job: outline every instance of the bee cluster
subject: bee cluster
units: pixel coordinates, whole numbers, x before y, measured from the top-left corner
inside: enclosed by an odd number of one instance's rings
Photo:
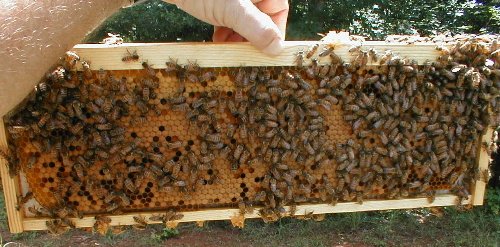
[[[170,210],[167,214],[153,217],[150,221],[178,220],[183,216],[171,210],[189,210],[240,205],[243,216],[254,205],[263,206],[259,213],[265,221],[273,221],[294,213],[285,211],[284,206],[305,203],[331,203],[355,201],[362,203],[364,199],[390,199],[425,196],[431,200],[438,191],[451,191],[462,199],[469,197],[471,185],[482,176],[476,164],[482,134],[489,126],[498,124],[500,75],[498,36],[463,36],[455,39],[452,45],[438,45],[439,58],[422,65],[393,53],[355,46],[349,50],[354,60],[345,62],[335,54],[334,45],[316,45],[297,54],[297,67],[281,67],[201,68],[193,62],[183,66],[171,59],[166,62],[166,69],[154,69],[145,62],[141,71],[94,71],[74,53],[68,52],[65,61],[42,81],[20,109],[10,115],[6,122],[11,138],[9,148],[2,151],[13,176],[22,169],[31,190],[29,197],[19,200],[24,203],[34,197],[43,208],[29,207],[29,211],[36,216],[49,216],[56,219],[49,224],[73,226],[67,216],[80,217],[85,214],[100,214],[156,210]],[[140,59],[137,53],[128,52],[123,62]],[[330,57],[330,64],[319,64],[317,57]],[[148,220],[137,217],[138,227],[143,227]],[[378,62],[381,66],[367,66],[369,61]],[[83,66],[82,72],[74,69],[78,62]]]

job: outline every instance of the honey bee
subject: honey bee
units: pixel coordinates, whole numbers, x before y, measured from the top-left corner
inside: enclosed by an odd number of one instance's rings
[[[427,199],[429,204],[432,204],[435,200],[435,191],[427,191],[426,194]]]
[[[133,216],[133,221],[134,219],[135,224],[133,225],[134,229],[143,230],[145,230],[148,224],[144,216]]]
[[[235,160],[239,160],[244,150],[244,146],[240,144],[238,144],[235,149],[233,153],[233,157]]]
[[[63,225],[61,220],[59,219],[52,219],[54,220],[50,220],[46,221],[46,225],[48,232],[54,235],[60,235],[67,231],[67,228]]]
[[[102,215],[98,215],[94,217],[95,221],[93,226],[93,230],[94,232],[98,232],[102,234],[106,234],[109,228],[109,225],[111,222],[112,221],[110,217]]]
[[[259,68],[255,67],[252,67],[250,73],[248,77],[250,82],[255,82],[257,78],[259,72]]]
[[[138,55],[136,50],[133,52],[131,53],[127,48],[127,53],[122,59],[123,62],[137,62],[139,59],[139,55]]]
[[[174,58],[169,58],[169,60],[164,64],[166,64],[166,68],[163,70],[168,73],[171,72],[176,72],[181,70],[181,66],[178,63],[178,61],[173,59]]]
[[[295,62],[298,67],[301,68],[303,67],[304,57],[304,51],[298,51],[296,55],[296,57]]]
[[[129,178],[128,178],[124,180],[124,186],[125,188],[133,193],[137,192],[138,189],[137,188],[136,184],[134,184],[134,182]]]
[[[351,111],[356,112],[360,110],[360,107],[357,105],[352,104],[350,105],[344,105],[343,110],[346,111]]]
[[[319,47],[319,44],[314,44],[314,45],[310,47],[308,51],[307,50],[306,58],[309,59],[315,54]]]
[[[168,210],[170,211],[167,211],[164,220],[165,218],[165,222],[173,221],[177,221],[182,219],[184,216],[184,215],[173,210]]]
[[[172,106],[171,108],[173,111],[177,111],[186,112],[190,109],[190,107],[188,103],[180,103],[182,104],[177,104]]]
[[[193,74],[190,73],[188,74],[187,75],[188,82],[189,81],[193,83],[197,83],[201,81],[200,80],[199,77],[195,74]]]
[[[188,61],[188,64],[184,66],[184,67],[186,71],[186,72],[191,73],[195,73],[199,71],[200,70],[200,66],[197,63],[197,62]]]
[[[112,213],[119,213],[120,205],[118,203],[114,202],[110,203],[112,204],[107,205],[105,209],[107,211],[105,212]]]
[[[35,206],[30,206],[29,208],[28,206],[28,211],[37,217],[49,216],[53,216],[53,215],[49,210],[42,208],[38,208]]]
[[[239,127],[239,131],[240,129],[239,134],[240,138],[245,139],[247,139],[248,135],[248,131],[246,125],[247,124],[241,124]]]
[[[205,156],[203,156],[200,158],[200,162],[204,164],[207,163],[209,163],[215,159],[215,156],[211,153]]]
[[[186,181],[182,180],[178,180],[174,182],[174,186],[177,187],[186,187]]]
[[[203,73],[200,78],[201,83],[202,82],[215,81],[217,77],[216,76],[213,71],[208,71],[204,73]]]
[[[176,141],[174,142],[167,142],[166,144],[168,149],[177,149],[182,147],[183,146],[183,142],[181,141]]]
[[[226,158],[227,158],[227,157],[232,150],[231,149],[229,146],[226,146],[222,148],[219,154],[220,154],[221,157]]]
[[[25,203],[26,203],[34,197],[33,193],[30,191],[23,196],[18,196],[18,204],[16,205],[16,209],[19,211],[21,207],[23,207]]]
[[[142,65],[142,66],[146,72],[148,76],[154,77],[156,76],[156,72],[155,71],[147,62],[143,62]]]
[[[324,57],[330,55],[331,55],[334,50],[335,46],[333,45],[328,45],[328,47],[326,47],[317,55],[320,57]]]

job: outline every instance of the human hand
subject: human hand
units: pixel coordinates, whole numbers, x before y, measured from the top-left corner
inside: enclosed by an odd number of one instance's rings
[[[287,0],[162,0],[169,3],[175,4],[181,9],[195,17],[203,21],[215,26],[213,37],[213,41],[218,42],[227,41],[233,42],[249,40],[255,46],[266,54],[277,55],[282,50],[285,37],[286,25],[289,7]]]
[[[0,23],[0,56],[3,60],[0,64],[0,118],[11,110],[27,96],[56,60],[67,51],[80,42],[83,37],[100,24],[108,17],[121,8],[131,4],[131,0],[74,0],[40,1],[11,0],[11,1],[0,1],[0,19],[4,22]]]

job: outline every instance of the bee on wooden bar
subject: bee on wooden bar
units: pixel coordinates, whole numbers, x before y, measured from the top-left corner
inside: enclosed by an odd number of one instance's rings
[[[127,52],[127,53],[122,59],[123,62],[137,62],[139,59],[139,55],[138,55],[136,50],[135,49],[132,53],[127,49],[126,48]]]
[[[199,71],[200,70],[200,66],[194,61],[195,62],[191,61],[188,61],[188,65],[187,63],[184,67],[186,71],[186,72],[191,73],[195,73]]]
[[[306,58],[309,59],[315,54],[319,47],[319,44],[314,44],[314,45],[310,47],[306,54]]]
[[[147,62],[143,62],[142,65],[142,66],[146,72],[148,76],[154,77],[156,76],[156,72],[155,71]]]
[[[67,231],[67,227],[65,227],[60,219],[52,219],[54,220],[50,220],[46,221],[46,225],[48,232],[54,235],[60,235]]]
[[[143,230],[145,230],[148,224],[144,216],[133,216],[133,221],[134,219],[135,224],[133,225],[134,229]]]
[[[296,55],[295,63],[297,67],[301,68],[303,67],[304,57],[304,51],[300,50],[302,51],[298,51]]]

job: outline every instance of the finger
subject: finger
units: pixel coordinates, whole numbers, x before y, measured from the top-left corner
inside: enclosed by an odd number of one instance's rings
[[[214,42],[225,42],[234,31],[232,29],[225,27],[220,27],[216,26],[214,29],[213,37],[212,37]]]
[[[227,41],[230,42],[240,42],[247,41],[246,39],[239,34],[233,31],[233,34],[228,37]]]
[[[279,29],[283,35],[283,38],[285,38],[286,30],[287,20],[289,9],[289,5],[287,0],[255,0],[253,1],[257,8],[261,10],[264,13],[268,14],[276,25],[277,25]]]
[[[229,28],[223,27],[216,27],[214,28],[213,41],[216,42],[239,42],[246,41],[244,38],[233,30]]]
[[[235,22],[230,26],[235,31],[252,43],[252,44],[265,53],[271,55],[277,55],[283,49],[283,35],[276,24],[273,21],[270,16],[262,12],[254,5],[250,2],[242,2],[241,8],[235,9],[233,15],[237,16]]]
[[[286,33],[287,22],[288,14],[288,10],[282,10],[282,11],[277,13],[273,15],[271,15],[271,18],[273,21],[278,27],[282,34],[283,39],[285,39]]]
[[[288,11],[289,7],[288,1],[286,0],[263,0],[259,1],[253,1],[255,5],[259,9],[263,12],[269,15],[272,15],[276,13],[281,12],[284,10]]]

